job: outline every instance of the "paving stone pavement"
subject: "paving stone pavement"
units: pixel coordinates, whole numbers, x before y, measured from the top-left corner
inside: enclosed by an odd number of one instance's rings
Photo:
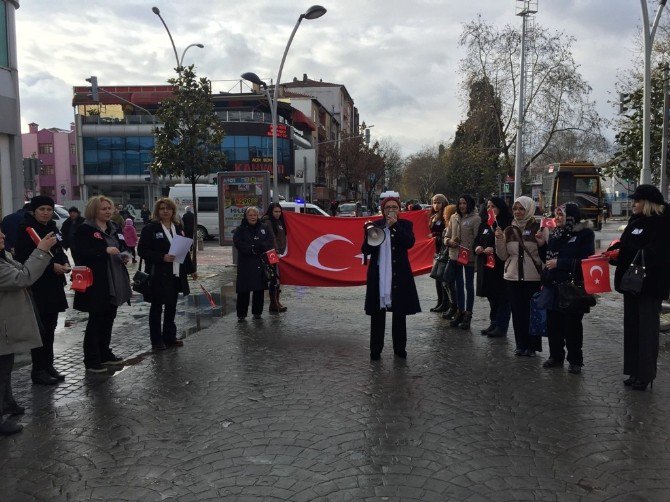
[[[0,440],[0,499],[16,501],[201,500],[392,500],[443,501],[447,500],[670,501],[669,353],[664,335],[657,382],[652,391],[636,392],[622,386],[622,306],[617,294],[605,295],[585,323],[585,366],[582,375],[570,375],[566,369],[541,369],[542,358],[514,358],[513,336],[492,340],[477,334],[486,324],[486,304],[477,300],[472,331],[448,328],[438,315],[426,311],[433,305],[434,285],[427,276],[416,278],[425,312],[408,318],[408,360],[394,359],[389,334],[381,362],[370,362],[368,346],[369,319],[363,314],[364,288],[284,288],[288,312],[238,324],[234,314],[218,318],[211,327],[187,337],[185,347],[153,354],[141,352],[122,371],[107,375],[89,375],[69,384],[76,390],[62,397],[57,390],[22,385],[19,396],[30,408],[24,419],[24,433]],[[15,380],[26,379],[27,367],[15,372]]]

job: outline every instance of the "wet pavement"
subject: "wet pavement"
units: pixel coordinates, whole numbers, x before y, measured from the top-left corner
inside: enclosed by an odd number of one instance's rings
[[[13,372],[17,398],[27,407],[23,433],[0,440],[0,500],[145,500],[436,500],[535,500],[590,501],[670,500],[670,408],[668,335],[663,335],[656,386],[644,393],[622,386],[622,315],[619,294],[604,294],[594,312],[585,318],[584,370],[581,375],[568,374],[567,368],[541,369],[546,353],[534,358],[515,358],[513,337],[492,340],[478,334],[486,325],[487,305],[478,298],[471,332],[449,327],[438,315],[426,311],[434,305],[434,283],[426,276],[416,278],[424,313],[408,318],[408,360],[394,358],[388,333],[381,362],[370,362],[368,346],[369,319],[363,314],[364,288],[317,288],[283,287],[288,312],[238,324],[234,311],[233,266],[216,267],[230,258],[225,249],[216,248],[209,266],[204,258],[201,270],[206,288],[223,294],[223,308],[202,316],[209,309],[185,304],[180,310],[180,332],[189,332],[183,348],[151,353],[146,322],[147,306],[139,305],[120,315],[113,336],[114,351],[132,359],[122,371],[105,375],[85,375],[81,361],[82,319],[68,313],[72,326],[60,333],[57,367],[67,370],[67,381],[52,388],[31,386],[27,365]],[[199,319],[202,330],[193,329]]]

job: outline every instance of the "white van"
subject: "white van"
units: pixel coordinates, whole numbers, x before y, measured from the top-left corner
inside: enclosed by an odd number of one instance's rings
[[[209,237],[215,237],[219,235],[218,194],[218,186],[209,184],[196,184],[196,196],[198,200],[198,238],[205,239]],[[169,197],[173,199],[177,205],[179,217],[184,214],[186,206],[193,207],[192,192],[192,188],[190,184],[177,184],[169,189]],[[283,210],[326,216],[331,216],[313,203],[306,203],[306,212],[304,205],[300,203],[280,201],[280,204]]]

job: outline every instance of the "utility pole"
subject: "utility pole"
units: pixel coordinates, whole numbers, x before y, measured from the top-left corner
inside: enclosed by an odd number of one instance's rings
[[[663,71],[663,124],[662,141],[661,164],[659,188],[664,197],[667,201],[667,190],[668,186],[667,179],[667,160],[668,138],[668,114],[670,103],[668,95],[668,80],[670,71],[669,70],[668,64],[665,64]]]

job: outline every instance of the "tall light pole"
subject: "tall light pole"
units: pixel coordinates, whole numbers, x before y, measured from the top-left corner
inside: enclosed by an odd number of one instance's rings
[[[180,72],[183,67],[183,61],[186,51],[191,47],[195,46],[200,48],[204,48],[204,45],[200,43],[196,43],[188,45],[182,53],[181,59],[178,54],[173,38],[169,29],[167,25],[162,17],[158,8],[154,6],[151,11],[158,16],[162,23],[169,37],[174,53],[177,66],[177,71]]]
[[[651,131],[651,118],[650,114],[651,102],[651,55],[654,37],[660,20],[660,17],[667,0],[660,0],[658,9],[652,26],[650,28],[647,0],[640,0],[641,4],[643,23],[644,53],[644,73],[643,96],[643,146],[642,167],[640,175],[640,184],[647,184],[651,183],[650,153]]]
[[[241,77],[262,87],[265,86],[266,94],[270,103],[272,119],[272,135],[273,179],[273,188],[272,201],[276,203],[279,199],[278,188],[277,145],[277,130],[278,124],[277,117],[278,95],[281,76],[285,60],[292,41],[297,30],[303,19],[311,20],[316,19],[324,15],[327,11],[324,7],[317,5],[312,5],[307,11],[300,15],[289,38],[283,54],[278,73],[274,86],[273,96],[271,100],[266,85],[254,73],[245,73]]]

